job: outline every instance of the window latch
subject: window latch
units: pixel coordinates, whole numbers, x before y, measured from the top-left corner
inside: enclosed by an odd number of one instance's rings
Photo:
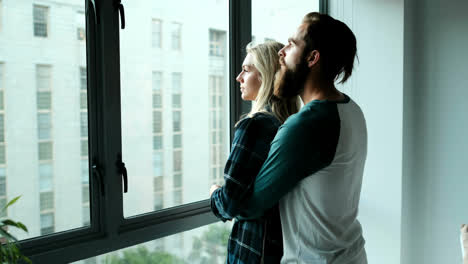
[[[121,29],[124,29],[125,27],[125,16],[124,7],[122,3],[121,4],[121,0],[116,0],[117,6],[117,8],[120,14],[121,22]]]
[[[118,154],[118,160],[117,158],[116,164],[118,171],[119,175],[122,175],[124,188],[124,193],[127,193],[128,191],[128,182],[127,171],[125,165],[126,164],[122,162],[122,158],[121,154]]]
[[[102,196],[104,196],[105,192],[105,190],[102,175],[99,168],[98,167],[96,163],[97,162],[93,162],[92,169],[93,174],[99,186],[100,191]]]

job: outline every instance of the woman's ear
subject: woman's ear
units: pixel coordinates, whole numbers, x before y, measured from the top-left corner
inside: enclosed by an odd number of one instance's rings
[[[317,64],[320,59],[320,52],[316,50],[312,50],[307,57],[307,63],[309,68],[312,67]]]

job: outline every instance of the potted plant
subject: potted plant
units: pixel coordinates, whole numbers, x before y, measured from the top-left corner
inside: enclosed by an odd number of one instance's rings
[[[7,218],[0,220],[0,263],[18,263],[21,261],[28,263],[32,263],[28,258],[21,253],[18,247],[17,242],[18,241],[8,230],[9,227],[17,228],[22,230],[28,232],[26,226],[20,222],[17,222]],[[13,199],[9,202],[2,208],[2,212],[6,212],[9,206],[13,205],[22,196],[18,196]]]

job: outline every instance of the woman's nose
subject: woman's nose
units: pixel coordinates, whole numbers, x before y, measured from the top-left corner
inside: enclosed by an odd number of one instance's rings
[[[242,80],[242,76],[241,78],[242,73],[241,73],[236,77],[236,81],[241,82]]]
[[[278,53],[278,54],[280,57],[284,57],[285,53],[284,55],[284,48],[285,50],[284,46]]]

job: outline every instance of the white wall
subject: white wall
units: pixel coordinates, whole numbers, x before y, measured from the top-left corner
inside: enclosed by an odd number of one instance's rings
[[[438,1],[434,0],[415,0],[405,3],[405,91],[404,114],[405,120],[404,141],[403,220],[402,239],[402,263],[425,263],[429,264],[448,263],[462,263],[459,241],[460,223],[468,223],[468,176],[466,164],[468,164],[468,121],[468,83],[468,50],[468,2],[463,0]]]
[[[468,2],[461,0],[444,1],[428,0],[405,1],[331,0],[331,15],[347,23],[357,36],[359,61],[352,79],[341,89],[361,105],[367,120],[369,136],[369,149],[364,178],[359,219],[363,226],[369,263],[439,264],[444,263],[461,263],[461,252],[458,238],[460,224],[468,222],[468,176],[466,172],[468,141],[468,105],[465,101],[468,96],[468,50],[468,15]]]
[[[402,166],[403,82],[403,0],[380,1],[370,0],[331,0],[330,5],[330,12],[332,16],[345,22],[355,33],[357,40],[359,61],[356,65],[352,78],[341,90],[351,96],[361,107],[366,118],[368,129],[368,155],[366,163],[360,207],[360,212],[358,218],[362,223],[369,263],[390,264],[400,263],[401,197]]]

